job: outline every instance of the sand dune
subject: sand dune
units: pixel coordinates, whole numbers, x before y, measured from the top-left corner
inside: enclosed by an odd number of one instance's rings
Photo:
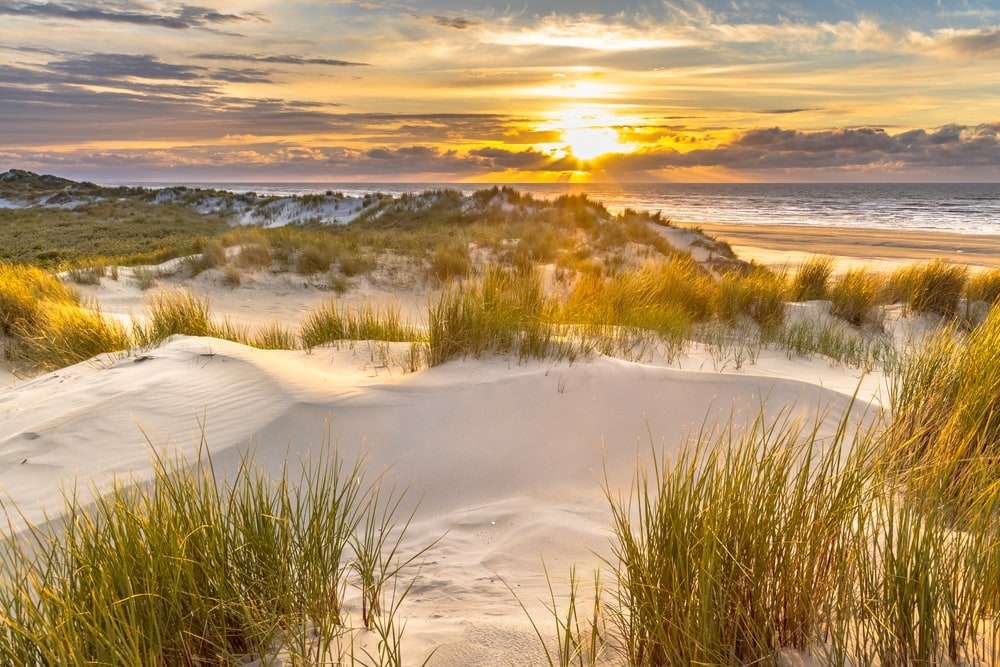
[[[0,390],[0,484],[31,521],[43,518],[42,507],[58,511],[61,491],[74,481],[107,483],[111,472],[148,471],[150,448],[179,449],[193,456],[203,434],[219,470],[231,469],[249,447],[259,463],[276,471],[289,458],[293,463],[332,446],[349,462],[362,455],[370,475],[384,471],[409,489],[407,498],[419,504],[407,541],[413,549],[444,537],[428,555],[419,580],[405,606],[407,656],[419,661],[437,647],[431,665],[518,664],[541,649],[508,585],[546,623],[541,601],[548,596],[542,561],[559,582],[574,563],[582,574],[591,572],[609,553],[609,514],[602,483],[615,494],[626,491],[639,462],[655,451],[672,451],[706,424],[754,419],[764,404],[775,419],[789,410],[811,420],[819,412],[837,419],[846,407],[856,378],[823,362],[795,364],[765,359],[750,373],[727,374],[636,364],[604,358],[582,363],[518,362],[501,358],[458,361],[405,376],[373,367],[364,347],[297,352],[266,352],[215,339],[178,337],[142,356],[78,365]]]

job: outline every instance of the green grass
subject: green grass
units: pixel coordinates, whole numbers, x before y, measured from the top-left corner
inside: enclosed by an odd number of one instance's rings
[[[193,462],[158,454],[153,460],[153,478],[148,484],[122,478],[111,490],[86,497],[73,492],[66,496],[62,523],[30,527],[25,534],[7,532],[0,540],[0,577],[9,584],[0,589],[0,663],[11,665],[190,665],[230,665],[253,659],[289,661],[296,665],[369,664],[355,658],[349,613],[342,596],[348,586],[359,586],[370,610],[364,627],[379,634],[387,650],[399,655],[400,630],[390,616],[398,611],[398,599],[387,600],[386,583],[408,590],[408,569],[431,545],[407,554],[401,546],[410,519],[399,515],[404,495],[384,486],[381,479],[365,482],[361,461],[348,465],[326,444],[313,460],[302,461],[297,477],[285,467],[277,477],[265,473],[248,454],[229,478],[217,475],[205,451]],[[370,539],[373,518],[382,532],[377,540]],[[368,563],[362,574],[356,563]],[[19,520],[7,513],[8,523]]]
[[[173,335],[178,334],[194,336],[211,336],[220,330],[212,322],[208,299],[180,289],[170,290],[163,289],[146,297],[145,323],[136,321],[134,327],[137,344],[144,347],[158,344]]]
[[[421,340],[424,335],[403,319],[397,305],[375,306],[367,302],[356,308],[340,305],[331,300],[310,311],[302,322],[300,336],[303,348],[309,350],[324,344],[345,341],[360,341],[367,340],[397,342],[408,342]]]
[[[465,278],[472,272],[472,263],[467,246],[459,241],[434,248],[431,263],[431,271],[436,280],[440,283],[444,283],[453,278]]]
[[[536,274],[512,271],[493,266],[487,268],[480,282],[466,285],[454,284],[446,286],[437,301],[429,306],[428,332],[429,361],[431,365],[441,364],[451,359],[494,353],[514,352],[521,357],[538,357],[557,356],[556,329],[551,320],[556,303],[544,295]]]
[[[834,436],[821,436],[815,424],[792,421],[790,411],[775,420],[761,416],[745,430],[731,422],[701,432],[678,456],[653,458],[652,465],[639,469],[631,493],[605,488],[613,515],[613,556],[608,562],[616,583],[599,621],[611,624],[610,644],[620,646],[620,664],[641,666],[670,664],[777,665],[780,653],[792,648],[817,658],[818,664],[925,665],[996,664],[999,589],[995,558],[1000,554],[1000,522],[994,457],[968,457],[969,450],[938,449],[935,462],[916,462],[901,476],[894,453],[894,426],[860,426],[846,414]],[[962,479],[963,502],[955,504],[952,472],[962,465],[976,470]],[[918,410],[932,397],[897,398],[897,408]],[[587,626],[575,633],[573,642],[586,641],[589,631]]]
[[[982,486],[984,479],[997,479],[1000,475],[1000,368],[996,361],[997,351],[1000,347],[1000,308],[993,307],[984,321],[962,338],[952,327],[943,329],[917,349],[912,349],[892,374],[893,401],[896,408],[891,432],[893,451],[902,465],[934,480],[943,475],[947,478],[951,497],[957,501],[967,497],[970,490]]]
[[[887,336],[834,323],[820,323],[804,318],[796,322],[784,326],[772,334],[770,339],[777,348],[785,351],[789,358],[797,356],[807,358],[817,354],[836,362],[851,367],[869,370],[886,366],[893,353],[893,344]]]
[[[16,328],[15,335],[17,340],[16,355],[32,366],[45,370],[54,370],[87,360],[104,353],[127,351],[131,346],[131,340],[126,329],[121,323],[102,314],[97,307],[84,307],[73,305],[48,305],[43,310],[40,318],[34,323],[21,325]]]
[[[649,470],[640,471],[631,494],[620,498],[613,489],[606,489],[613,513],[614,569],[618,591],[612,614],[628,665],[693,664],[731,665],[757,663],[772,664],[780,648],[807,649],[820,634],[850,555],[849,536],[860,505],[864,503],[868,477],[862,442],[853,458],[843,455],[842,446],[850,444],[850,429],[842,428],[833,442],[823,442],[815,425],[797,423],[787,415],[772,422],[762,416],[745,431],[733,425],[723,425],[718,436],[704,431],[676,460],[656,459]]]
[[[107,201],[82,205],[71,209],[36,208],[0,209],[0,261],[32,264],[47,268],[90,262],[99,257],[107,264],[154,264],[193,252],[196,237],[219,235],[229,228],[227,223],[218,217],[202,215],[182,206],[150,203],[137,198],[116,201]]]

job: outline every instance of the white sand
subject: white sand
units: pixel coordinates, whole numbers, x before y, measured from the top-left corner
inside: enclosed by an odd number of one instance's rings
[[[0,485],[30,521],[61,509],[61,492],[70,485],[105,484],[114,472],[148,473],[150,447],[196,452],[203,430],[217,466],[230,469],[248,447],[269,470],[331,445],[349,462],[364,454],[370,476],[384,471],[409,487],[409,500],[421,500],[406,544],[414,549],[442,538],[429,554],[403,611],[407,664],[419,664],[436,648],[429,665],[537,665],[541,651],[527,618],[507,586],[513,588],[546,632],[553,626],[541,603],[549,597],[542,559],[562,595],[569,569],[575,563],[586,588],[593,570],[609,555],[610,515],[602,484],[606,480],[612,495],[627,493],[637,466],[652,454],[675,451],[703,426],[755,418],[764,404],[771,417],[824,415],[830,433],[856,390],[863,408],[882,399],[881,378],[829,365],[827,361],[790,360],[781,352],[765,352],[755,364],[738,369],[696,349],[673,365],[637,364],[603,358],[574,364],[493,358],[457,361],[413,374],[403,373],[407,348],[365,343],[306,352],[265,352],[214,339],[178,337],[143,356],[89,362],[23,382],[0,376]],[[209,274],[194,286],[210,294],[214,314],[249,322],[277,320],[297,327],[303,313],[332,295],[291,278],[259,276],[236,288],[222,288]],[[142,293],[126,283],[104,280],[101,288],[86,293],[100,301],[104,310],[125,319],[139,313]],[[392,296],[411,317],[422,312],[430,295],[426,289],[378,290],[361,284],[360,294],[379,300]],[[803,303],[795,316],[812,316],[814,307]]]
[[[369,479],[384,471],[409,489],[407,499],[419,503],[405,546],[414,550],[441,539],[429,553],[403,610],[406,664],[420,664],[434,650],[431,666],[541,664],[540,645],[511,588],[546,633],[554,626],[542,603],[550,596],[542,559],[560,596],[566,593],[566,575],[574,563],[587,593],[592,574],[610,556],[610,513],[604,485],[613,496],[627,494],[636,470],[654,455],[675,452],[702,428],[755,419],[764,405],[769,418],[823,419],[823,433],[830,433],[857,392],[856,419],[885,395],[880,377],[766,350],[754,364],[741,367],[696,349],[672,364],[637,364],[603,358],[581,363],[519,362],[508,358],[469,359],[406,375],[407,347],[369,343],[312,352],[262,351],[215,339],[178,337],[140,357],[96,360],[22,382],[0,368],[0,481],[8,508],[15,506],[33,523],[61,509],[64,490],[106,485],[116,473],[149,474],[151,448],[197,453],[203,433],[218,470],[231,470],[249,448],[270,471],[332,447],[350,463],[363,455]],[[789,268],[817,254],[834,256],[839,268],[863,264],[879,269],[942,257],[980,267],[1000,265],[996,237],[837,229],[700,225],[705,231],[731,243],[741,258]],[[221,272],[212,269],[183,286],[209,297],[213,314],[253,326],[275,320],[296,328],[306,313],[333,296],[320,282],[288,274],[246,273],[241,286],[225,286]],[[419,323],[433,292],[405,270],[380,276],[377,286],[356,279],[347,300],[397,303],[405,317]],[[77,289],[124,323],[141,314],[144,294],[123,271],[120,279]],[[343,223],[359,213],[361,200],[328,201],[307,210],[281,199],[268,208],[266,224],[279,225],[306,215]],[[679,247],[689,247],[700,262],[713,258],[686,229],[657,229]],[[816,317],[821,308],[803,303],[793,307],[793,317]],[[921,323],[910,323],[898,335],[919,335]]]
[[[552,625],[539,602],[547,597],[542,558],[561,590],[572,563],[586,580],[609,552],[609,511],[602,489],[604,471],[615,495],[627,489],[638,459],[647,458],[650,448],[671,452],[704,423],[754,418],[763,401],[774,414],[787,408],[810,415],[818,408],[838,417],[858,379],[823,362],[794,364],[778,355],[744,373],[732,374],[664,368],[605,359],[574,365],[494,359],[458,361],[410,375],[375,367],[371,350],[362,344],[350,349],[303,352],[265,352],[214,339],[179,337],[142,357],[78,365],[0,390],[0,484],[32,521],[42,519],[41,506],[56,512],[61,505],[60,492],[74,481],[107,480],[111,471],[147,471],[151,445],[195,452],[203,429],[217,465],[230,468],[249,445],[256,450],[256,459],[274,471],[283,463],[333,442],[348,462],[363,454],[371,475],[388,468],[420,503],[407,543],[416,548],[446,535],[430,554],[405,609],[407,656],[418,664],[436,647],[431,665],[517,665],[540,650],[526,617],[500,577],[532,610],[547,631]],[[706,360],[690,357],[682,365],[712,368]]]

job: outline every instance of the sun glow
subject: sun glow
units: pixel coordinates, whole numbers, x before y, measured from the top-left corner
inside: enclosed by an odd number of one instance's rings
[[[634,120],[609,110],[582,109],[571,107],[550,114],[548,121],[538,126],[537,130],[549,133],[552,138],[548,142],[536,144],[536,149],[544,151],[558,159],[570,157],[582,162],[598,161],[604,155],[632,153],[637,149],[637,145],[624,139],[622,130],[632,126]]]
[[[562,132],[561,136],[568,146],[570,153],[576,158],[587,161],[592,160],[606,154],[631,152],[631,148],[622,143],[618,132],[612,128],[589,127],[569,129]]]

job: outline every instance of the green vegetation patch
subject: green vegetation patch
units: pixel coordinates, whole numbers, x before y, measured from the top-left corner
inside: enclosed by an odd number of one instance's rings
[[[151,203],[137,199],[119,200],[107,200],[83,204],[74,208],[42,208],[0,209],[0,260],[56,268],[101,258],[127,264],[156,263],[193,252],[197,238],[217,236],[230,227],[221,217],[203,215],[182,206]]]

